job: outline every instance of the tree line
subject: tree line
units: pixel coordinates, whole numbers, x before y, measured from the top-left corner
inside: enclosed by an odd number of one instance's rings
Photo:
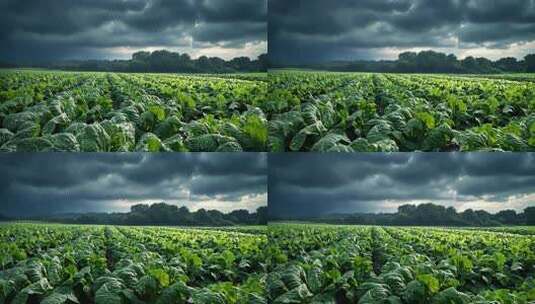
[[[65,214],[41,217],[22,218],[26,220],[38,220],[69,224],[95,224],[118,225],[155,225],[178,226],[221,226],[244,225],[263,225],[267,224],[267,207],[259,207],[255,212],[251,213],[247,210],[235,210],[228,213],[223,213],[217,210],[208,210],[202,209],[192,212],[185,206],[180,207],[162,202],[163,203],[145,204],[139,204],[131,206],[130,212],[122,213],[95,213],[73,214]]]
[[[224,73],[247,72],[266,72],[268,65],[267,54],[261,54],[257,58],[252,60],[248,57],[237,57],[230,60],[225,60],[218,57],[213,57],[201,56],[196,59],[192,59],[190,55],[186,53],[173,52],[165,50],[157,50],[152,52],[140,51],[133,54],[131,59],[127,60],[71,60],[46,63],[24,65],[20,67],[36,67],[53,69],[83,71],[129,72],[184,73]],[[14,66],[4,63],[0,66],[12,67]]]
[[[531,54],[524,57],[522,61],[512,57],[508,57],[493,61],[483,57],[476,57],[470,56],[463,59],[458,59],[455,55],[442,53],[428,50],[430,51],[412,52],[404,52],[399,54],[397,60],[365,61],[366,60],[354,61],[337,61],[322,63],[299,65],[289,65],[273,64],[272,68],[280,68],[287,67],[316,69],[332,71],[377,72],[408,73],[444,73],[467,74],[488,74],[511,73],[531,73],[535,72],[535,54]]]
[[[399,226],[491,226],[514,225],[535,225],[535,207],[527,207],[522,213],[518,213],[514,210],[504,210],[492,215],[488,211],[468,209],[460,213],[453,207],[447,207],[430,203],[415,205],[408,204],[399,206],[396,213],[384,213],[376,214],[366,213],[344,214],[334,214],[326,216],[311,218],[297,218],[291,219],[336,224],[345,224]]]

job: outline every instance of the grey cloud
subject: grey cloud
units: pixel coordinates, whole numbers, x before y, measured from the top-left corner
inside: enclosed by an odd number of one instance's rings
[[[229,183],[228,176],[216,176],[206,177],[202,179],[194,179],[191,183],[190,191],[193,196],[203,196],[214,197],[223,194],[226,199],[234,201],[247,194],[252,195],[257,195],[265,193],[267,188],[267,176],[239,176],[233,176],[233,181]]]
[[[192,36],[196,42],[210,42],[219,41],[218,45],[225,47],[240,47],[247,42],[256,41],[265,41],[267,37],[265,30],[266,26],[264,24],[256,22],[242,22],[238,23],[201,23],[192,30]],[[238,27],[239,31],[234,30]]]
[[[56,59],[114,57],[109,48],[120,47],[138,48],[161,47],[175,48],[182,47],[204,48],[217,46],[241,48],[247,42],[266,42],[267,20],[267,0],[232,1],[224,0],[152,0],[68,1],[64,0],[48,2],[34,0],[28,1],[2,0],[0,4],[0,55],[3,60],[30,60],[34,61]]]
[[[427,201],[455,206],[459,203],[481,199],[504,203],[504,209],[509,198],[516,195],[535,194],[535,155],[531,153],[516,154],[506,153],[406,153],[384,154],[380,153],[366,154],[270,154],[269,159],[269,179],[268,186],[270,214],[277,216],[308,216],[336,212],[383,212],[385,202],[404,203]]]
[[[513,43],[525,43],[535,40],[535,21],[532,23],[524,24],[506,23],[502,22],[489,24],[478,24],[470,23],[459,30],[460,47],[463,47],[480,44],[486,44],[494,48],[504,48],[508,47]]]
[[[226,0],[197,0],[195,2],[198,8],[200,19],[204,21],[217,23],[224,22],[251,22],[266,23],[268,2],[261,0],[234,0],[230,1]]]
[[[78,154],[66,153],[18,153],[0,155],[0,197],[0,213],[19,215],[26,215],[72,211],[107,211],[119,208],[111,203],[123,200],[134,202],[161,200],[186,204],[206,198],[230,203],[239,201],[248,196],[262,195],[267,192],[266,186],[267,172],[266,156],[261,153],[178,153],[166,154],[132,153],[116,154],[82,153]]]
[[[269,51],[271,60],[277,62],[298,63],[339,59],[369,59],[374,57],[373,50],[388,48],[400,49],[421,48],[437,48],[456,49],[458,45],[463,48],[505,48],[514,43],[521,43],[535,40],[533,35],[535,23],[535,3],[531,0],[469,0],[406,0],[394,1],[386,0],[370,1],[366,0],[350,1],[300,0],[296,1],[272,0],[269,5]]]
[[[513,23],[531,23],[535,22],[535,5],[533,1],[527,0],[510,0],[506,1],[500,0],[469,0],[466,5],[466,19],[471,22],[478,23],[512,22]]]

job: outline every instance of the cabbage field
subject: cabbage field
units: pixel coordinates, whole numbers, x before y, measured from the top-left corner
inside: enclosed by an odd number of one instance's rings
[[[138,74],[46,71],[32,70],[1,70],[0,75],[0,151],[6,152],[19,151],[146,151],[150,152],[167,151],[266,151],[268,134],[266,116],[263,109],[267,92],[267,78],[265,74],[219,75]]]
[[[427,151],[535,151],[535,76],[529,74],[473,76],[419,75],[274,71],[268,74],[203,75],[66,72],[28,70],[2,70],[0,74],[0,151],[227,151],[331,151],[354,152]]]
[[[25,223],[0,225],[0,303],[41,303],[45,304],[78,303],[140,303],[172,304],[177,303],[266,303],[265,280],[268,258],[264,249],[267,242],[265,227],[249,227],[217,230],[211,229],[188,229],[147,227],[82,226]]]
[[[269,151],[311,151],[368,152],[413,151],[535,151],[535,74],[473,76],[465,75],[456,76],[440,75],[344,73],[317,72],[286,70],[275,70],[270,75],[270,89],[268,95]]]
[[[270,255],[279,266],[271,269],[266,281],[269,303],[347,303],[370,304],[518,304],[535,303],[535,228],[502,228],[481,230],[475,229],[421,228],[402,228],[371,226],[341,226],[298,224],[270,224]]]

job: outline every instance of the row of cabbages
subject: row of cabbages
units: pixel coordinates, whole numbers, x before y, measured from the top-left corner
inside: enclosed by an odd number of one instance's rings
[[[113,101],[97,86],[88,84],[74,90],[68,90],[51,99],[34,104],[30,97],[17,97],[0,105],[0,151],[6,152],[19,151],[85,151],[90,152],[113,151],[227,151],[260,150],[265,149],[267,134],[266,120],[262,111],[258,108],[247,106],[243,109],[237,109],[230,113],[231,118],[220,117],[216,118],[217,113],[208,107],[204,107],[199,119],[187,122],[183,121],[182,113],[196,110],[189,108],[173,99],[163,100],[153,95],[142,95],[140,100],[136,101],[124,96]]]

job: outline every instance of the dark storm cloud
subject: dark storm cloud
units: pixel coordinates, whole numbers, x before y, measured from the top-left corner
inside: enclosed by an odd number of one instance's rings
[[[508,48],[513,43],[523,43],[535,40],[535,20],[533,23],[525,24],[503,23],[481,24],[472,24],[467,26],[460,31],[461,46],[467,46],[481,44],[485,44],[493,48]]]
[[[136,202],[156,202],[162,200],[167,202],[189,205],[193,202],[200,207],[205,199],[232,205],[234,201],[243,203],[248,198],[265,195],[267,191],[267,162],[266,155],[261,153],[244,153],[236,154],[214,153],[154,154],[127,153],[99,154],[41,153],[33,154],[16,153],[0,155],[0,212],[12,215],[29,215],[76,211],[123,211]]]
[[[259,43],[267,40],[267,0],[250,0],[246,1],[230,0],[103,0],[91,1],[87,0],[71,1],[64,0],[50,1],[30,0],[32,1],[0,0],[0,59],[14,59],[37,60],[74,58],[111,57],[118,55],[109,49],[119,47],[139,49],[155,47],[179,48],[184,47],[197,48],[220,47],[243,48],[246,43]]]
[[[266,28],[265,24],[254,22],[243,22],[238,25],[230,23],[207,23],[198,25],[192,32],[195,41],[200,42],[216,43],[217,45],[225,47],[237,47],[251,40],[265,40],[266,36],[265,32]],[[239,31],[234,30],[237,26],[241,27]]]
[[[197,0],[196,3],[202,20],[208,22],[226,22],[238,20],[241,22],[259,22],[266,23],[267,13],[267,1],[247,0]]]
[[[526,153],[520,154],[505,153],[501,154],[487,153],[405,153],[385,154],[381,153],[369,154],[270,154],[269,159],[269,210],[271,215],[280,216],[311,216],[337,212],[389,212],[399,204],[415,202],[432,202],[463,208],[475,202],[482,209],[494,210],[499,203],[504,209],[522,207],[528,202],[519,202],[518,205],[508,206],[511,198],[535,194],[535,154]]]
[[[378,58],[385,49],[438,48],[453,50],[459,48],[503,48],[515,43],[527,43],[535,40],[535,2],[531,0],[360,0],[353,1],[345,0],[330,1],[322,0],[272,0],[269,4],[269,48],[270,58],[276,62],[296,63],[337,59],[363,59]]]

